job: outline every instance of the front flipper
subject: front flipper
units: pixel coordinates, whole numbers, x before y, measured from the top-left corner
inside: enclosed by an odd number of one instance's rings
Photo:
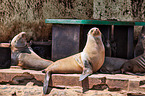
[[[50,77],[50,73],[47,71],[45,75],[43,86],[43,93],[46,94],[48,93],[48,88]]]
[[[79,79],[79,81],[82,81],[83,80],[88,76],[93,73],[93,72],[90,62],[89,62],[87,54],[86,55],[83,51],[81,54],[81,59],[83,63],[83,71]]]
[[[90,69],[88,68],[84,68],[86,69],[83,69],[83,72],[80,76],[79,81],[82,81],[83,80],[88,76],[94,72]]]

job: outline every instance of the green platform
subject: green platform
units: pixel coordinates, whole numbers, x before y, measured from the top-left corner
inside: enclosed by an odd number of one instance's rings
[[[134,22],[120,21],[109,21],[95,20],[86,20],[72,19],[47,19],[46,18],[45,23],[60,24],[89,24],[90,26],[90,24],[105,25],[129,25],[140,26],[144,26],[145,24],[145,22]]]

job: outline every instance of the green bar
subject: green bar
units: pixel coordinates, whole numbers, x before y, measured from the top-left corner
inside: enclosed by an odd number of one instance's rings
[[[145,26],[145,22],[135,22],[135,25],[138,26]]]
[[[92,24],[95,25],[93,24],[102,25],[136,25],[141,26],[145,25],[145,22],[132,22],[118,21],[108,21],[94,20],[86,20],[72,19],[45,19],[45,23],[60,24],[90,24],[88,25]]]

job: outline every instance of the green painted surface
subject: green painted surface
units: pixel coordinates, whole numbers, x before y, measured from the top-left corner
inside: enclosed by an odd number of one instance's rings
[[[135,25],[138,26],[145,26],[145,22],[135,22]]]
[[[72,19],[45,19],[45,23],[60,24],[90,24],[94,25],[92,24],[105,25],[132,25],[141,26],[145,25],[145,22],[127,22],[123,21],[125,22],[121,21],[108,21],[94,20],[86,20]]]

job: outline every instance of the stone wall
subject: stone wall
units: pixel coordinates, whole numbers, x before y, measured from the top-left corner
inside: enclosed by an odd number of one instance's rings
[[[1,21],[5,22],[9,22],[17,20],[24,21],[29,21],[31,22],[37,20],[35,21],[43,20],[47,18],[72,18],[87,19],[92,18],[93,10],[92,11],[93,0],[1,0],[2,10],[1,14],[2,16]]]
[[[106,20],[110,19],[114,19],[118,21],[144,21],[145,19],[145,0],[94,0],[94,5],[93,10],[94,8],[93,14],[93,18],[95,19]]]
[[[49,2],[45,2],[42,9],[43,10],[43,14],[44,18],[71,18],[75,19],[73,18],[82,19],[88,19],[92,18],[93,14],[93,0],[50,0]]]
[[[145,0],[0,0],[0,42],[7,42],[13,38],[16,34],[22,31],[24,31],[28,33],[28,40],[41,41],[46,41],[50,39],[51,39],[51,24],[45,24],[44,20],[50,18],[61,18],[59,19],[66,18],[70,18],[75,19],[73,18],[80,19],[95,19],[104,20],[113,19],[121,21],[141,21],[145,20]]]
[[[50,18],[73,18],[84,19],[88,19],[92,18],[93,10],[93,0],[0,0],[0,28],[3,30],[0,30],[0,42],[6,42],[12,39],[14,36],[15,35],[22,31],[23,31],[27,32],[29,36],[28,40],[33,39],[31,40],[38,41],[46,41],[49,39],[51,39],[50,32],[51,34],[51,24],[45,24],[45,19]]]

